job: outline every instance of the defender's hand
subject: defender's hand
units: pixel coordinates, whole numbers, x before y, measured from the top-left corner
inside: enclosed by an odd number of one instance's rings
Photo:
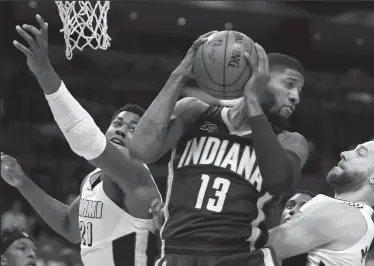
[[[30,69],[35,75],[39,75],[43,73],[50,65],[48,54],[48,24],[44,22],[44,21],[40,15],[36,15],[36,18],[39,24],[40,29],[30,25],[25,24],[21,27],[17,25],[16,28],[17,32],[25,39],[29,46],[29,48],[27,48],[16,40],[13,41],[14,46],[23,53],[27,56],[27,63]]]
[[[247,53],[243,55],[251,66],[253,72],[251,77],[247,83],[244,90],[244,95],[248,100],[252,101],[256,101],[262,104],[267,104],[263,101],[267,100],[263,96],[265,88],[270,80],[269,63],[267,55],[264,49],[260,45],[256,43],[255,47],[257,55],[257,60],[252,57]]]
[[[164,204],[158,199],[152,200],[151,207],[153,215],[153,219],[154,225],[157,230],[160,230],[164,223]]]
[[[193,44],[188,51],[185,57],[180,64],[174,71],[174,73],[181,74],[185,76],[191,77],[192,75],[192,67],[194,62],[195,54],[198,48],[207,41],[208,37],[218,32],[219,31],[212,31],[200,36]]]
[[[24,173],[22,168],[19,164],[16,159],[10,156],[3,153],[1,153],[1,177],[10,185],[14,187],[18,188],[24,185],[25,181],[27,178]]]

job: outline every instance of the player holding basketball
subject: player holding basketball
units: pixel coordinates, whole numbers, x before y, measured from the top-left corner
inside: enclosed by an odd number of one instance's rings
[[[26,41],[31,48],[27,48],[15,40],[13,45],[27,56],[27,62],[30,69],[35,75],[44,92],[55,119],[73,151],[87,160],[98,168],[88,175],[82,183],[80,196],[69,207],[50,197],[27,178],[21,168],[12,157],[1,155],[1,169],[3,178],[10,184],[15,186],[47,223],[58,233],[72,242],[76,243],[81,242],[81,253],[83,263],[87,266],[142,265],[140,266],[152,265],[157,252],[150,204],[155,199],[162,199],[147,167],[142,163],[130,157],[127,147],[135,127],[142,114],[139,108],[129,106],[116,112],[105,135],[100,130],[91,117],[73,97],[69,92],[49,62],[48,49],[47,25],[38,14],[37,19],[40,25],[40,30],[30,25],[16,26],[17,31]]]
[[[374,141],[370,141],[357,146],[354,150],[341,153],[341,159],[338,165],[331,170],[327,176],[327,182],[335,191],[335,198],[319,195],[315,197],[302,206],[297,214],[286,223],[270,231],[268,244],[275,249],[278,259],[282,259],[308,252],[308,266],[364,266],[367,253],[374,237],[374,224],[372,219],[374,200]]]
[[[0,251],[1,259],[0,266],[37,266],[36,248],[33,240],[20,228],[15,227],[13,228],[4,229],[1,233],[0,238]]]
[[[256,45],[259,60],[255,62],[250,56],[246,55],[253,69],[254,73],[246,86],[243,98],[233,108],[213,107],[195,98],[185,98],[176,103],[182,89],[190,75],[194,57],[194,51],[190,49],[180,65],[176,68],[163,88],[139,122],[130,145],[130,152],[145,162],[152,162],[163,156],[169,149],[173,149],[169,170],[168,190],[165,205],[166,222],[160,232],[163,240],[161,259],[155,265],[181,266],[186,265],[217,265],[226,255],[239,254],[250,251],[252,255],[251,265],[263,265],[265,260],[271,261],[269,249],[257,250],[264,246],[267,240],[267,230],[264,223],[266,206],[274,197],[281,194],[292,185],[294,179],[298,177],[308,154],[306,141],[300,134],[281,131],[273,128],[264,114],[264,110],[286,118],[290,115],[299,101],[299,94],[304,84],[303,69],[300,63],[291,57],[276,54],[269,57],[270,67],[266,53],[260,46]],[[235,260],[229,265],[239,265]]]

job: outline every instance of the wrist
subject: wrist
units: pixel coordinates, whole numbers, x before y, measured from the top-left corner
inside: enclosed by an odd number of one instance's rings
[[[247,107],[248,112],[248,116],[251,117],[262,115],[264,114],[261,104],[257,96],[255,95],[245,95],[245,100]]]
[[[167,82],[164,87],[168,87],[173,89],[179,91],[179,93],[182,93],[182,90],[184,87],[189,78],[188,76],[180,72],[176,72],[174,71],[170,76]]]
[[[32,183],[32,181],[25,175],[23,175],[22,178],[22,182],[15,187],[20,193],[27,192],[27,191]]]
[[[36,70],[34,71],[34,75],[38,78],[40,78],[47,75],[53,71],[53,68],[49,61],[47,62],[42,66]]]

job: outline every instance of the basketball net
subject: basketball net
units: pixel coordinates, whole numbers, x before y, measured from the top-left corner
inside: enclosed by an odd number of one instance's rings
[[[64,37],[66,46],[66,56],[69,61],[73,56],[73,50],[77,49],[81,51],[87,46],[88,46],[95,50],[100,49],[106,50],[110,45],[111,39],[107,33],[108,26],[107,23],[107,14],[110,7],[110,1],[99,1],[95,2],[85,1],[55,1],[59,11],[59,15],[63,23],[63,27],[60,31],[64,33]]]

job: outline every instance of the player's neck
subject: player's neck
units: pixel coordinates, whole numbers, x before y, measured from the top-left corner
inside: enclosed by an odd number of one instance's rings
[[[369,195],[364,191],[360,191],[362,190],[358,191],[349,191],[337,194],[336,192],[335,197],[335,198],[346,201],[356,203],[358,203],[371,206],[373,201],[371,198],[373,197],[365,197],[365,195]]]
[[[228,110],[228,118],[234,129],[238,131],[250,129],[250,125],[249,122],[246,108],[244,100],[242,100],[237,104]]]

